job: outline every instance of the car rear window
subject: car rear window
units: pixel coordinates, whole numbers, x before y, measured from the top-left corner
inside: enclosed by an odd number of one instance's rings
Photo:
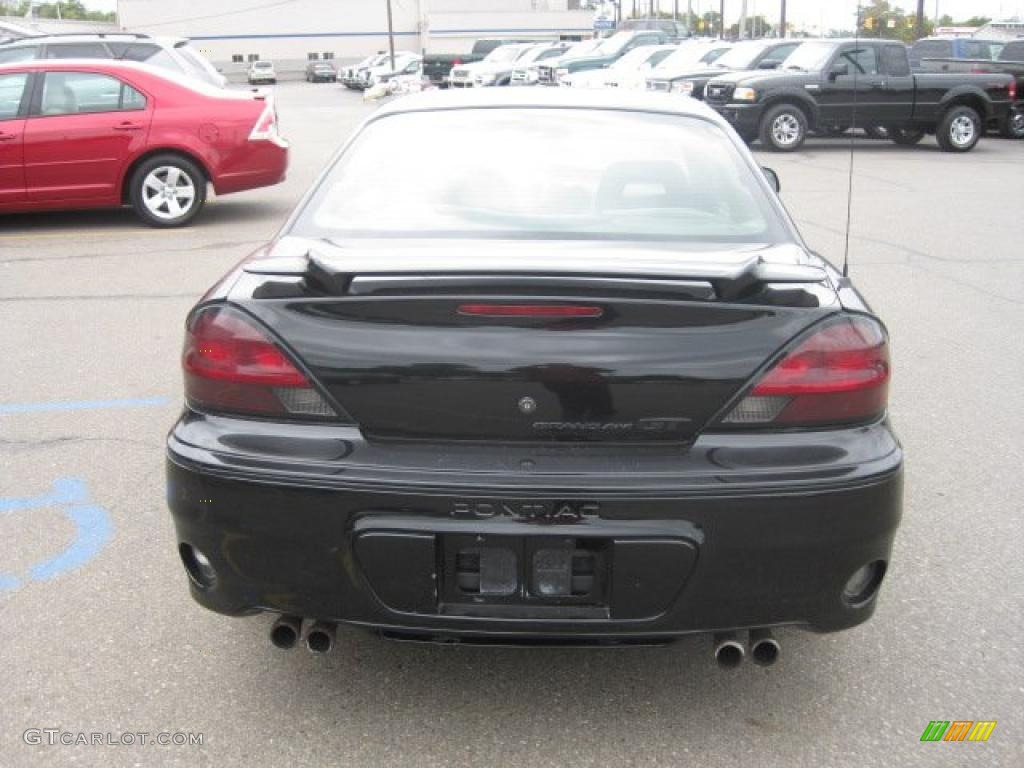
[[[613,110],[540,108],[524,109],[468,109],[391,115],[368,125],[331,170],[299,218],[297,232],[324,237],[393,236],[657,240],[773,243],[785,238],[783,225],[761,184],[723,128],[697,118]]]
[[[0,49],[0,64],[16,63],[35,59],[38,53],[38,46],[19,46],[14,48],[4,49]]]
[[[1017,62],[1024,61],[1024,41],[1007,43],[1000,54],[1000,60],[1005,61],[1012,61]]]
[[[54,44],[46,44],[45,55],[46,59],[71,59],[75,58],[100,59],[107,59],[111,58],[110,54],[102,43],[68,43]]]

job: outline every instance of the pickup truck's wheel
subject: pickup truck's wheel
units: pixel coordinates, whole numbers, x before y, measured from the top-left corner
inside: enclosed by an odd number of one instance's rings
[[[129,199],[137,215],[150,226],[165,228],[184,226],[194,219],[205,205],[206,177],[202,170],[189,160],[179,155],[171,154],[161,154],[152,157],[142,163],[133,174],[129,183]]]
[[[1024,138],[1024,108],[1018,108],[1012,110],[1000,124],[1000,133],[1004,138],[1019,139]]]
[[[898,145],[909,146],[915,145],[921,141],[925,135],[925,131],[918,129],[912,129],[893,127],[887,127],[887,131],[892,141]]]
[[[975,110],[966,106],[958,106],[949,109],[941,119],[936,131],[936,138],[941,150],[949,152],[965,152],[971,150],[981,138],[983,128],[981,118]]]
[[[760,124],[759,137],[762,145],[774,151],[788,152],[797,150],[805,141],[808,129],[807,118],[801,109],[795,106],[787,104],[782,104],[772,108],[763,116]]]

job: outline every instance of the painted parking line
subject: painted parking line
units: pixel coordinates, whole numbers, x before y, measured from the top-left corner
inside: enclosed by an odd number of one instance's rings
[[[113,534],[113,525],[107,511],[90,501],[87,487],[83,480],[75,478],[61,478],[53,481],[51,490],[38,496],[0,498],[0,514],[22,513],[40,509],[55,507],[62,508],[65,515],[75,525],[75,534],[70,544],[54,555],[45,558],[29,567],[25,577],[13,573],[0,572],[0,591],[12,591],[24,586],[26,581],[49,581],[65,573],[83,566],[96,557],[111,539]]]
[[[168,397],[150,397],[148,398],[126,398],[103,400],[57,401],[14,403],[0,403],[0,414],[19,414],[61,411],[76,411],[122,409],[153,407],[165,405],[171,401]]]

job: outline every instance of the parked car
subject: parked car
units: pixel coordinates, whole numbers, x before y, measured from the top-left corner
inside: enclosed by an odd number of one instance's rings
[[[256,60],[251,63],[247,74],[247,80],[250,85],[255,85],[268,83],[273,84],[277,83],[276,71],[274,65],[271,61],[261,60]]]
[[[582,56],[568,53],[539,67],[539,83],[543,85],[558,85],[562,77],[578,72],[608,67],[631,50],[642,46],[666,44],[667,38],[662,31],[640,31],[638,32],[619,32],[605,39],[591,52]]]
[[[417,75],[421,73],[422,63],[422,55],[406,51],[395,52],[393,66],[390,54],[384,55],[381,61],[369,67],[360,70],[357,74],[360,86],[365,89],[386,81],[394,77],[402,75]]]
[[[339,78],[345,87],[354,90],[359,90],[363,89],[362,83],[364,78],[360,73],[373,67],[379,66],[389,55],[381,52],[365,58],[356,64],[347,67],[343,67],[339,72]]]
[[[455,67],[483,60],[490,53],[501,46],[520,43],[539,42],[541,41],[517,38],[486,38],[475,41],[470,52],[458,54],[444,53],[429,53],[424,56],[423,63],[423,75],[434,85],[441,88],[446,88],[450,83],[451,70]]]
[[[645,18],[638,18],[634,19],[625,19],[617,23],[615,29],[616,33],[657,30],[665,35],[668,42],[677,43],[690,37],[685,25],[677,21],[667,19]]]
[[[187,39],[150,36],[136,33],[101,33],[97,34],[77,33],[73,34],[41,35],[24,38],[0,44],[0,65],[40,59],[99,59],[143,62],[166,70],[177,75],[194,77],[218,87],[224,87],[228,81]]]
[[[647,73],[662,60],[678,49],[676,45],[650,45],[635,48],[607,68],[595,70],[586,70],[565,76],[561,81],[560,85],[571,87],[598,88],[618,88],[643,90]]]
[[[505,86],[511,85],[513,71],[519,66],[526,66],[538,60],[537,57],[543,54],[544,58],[553,58],[568,49],[568,44],[543,44],[528,43],[507,46],[497,49],[482,61],[466,66],[472,67],[472,83],[474,87]],[[452,69],[452,84],[454,84],[456,72],[464,70],[464,66]]]
[[[476,74],[494,71],[499,72],[507,69],[510,77],[512,69],[516,60],[527,52],[536,43],[515,43],[497,47],[480,60],[455,66],[450,70],[448,85],[455,88],[466,87],[473,87]],[[492,79],[487,85],[494,84]]]
[[[934,71],[964,73],[997,73],[1008,74],[1015,78],[1017,95],[1018,100],[1024,99],[1024,39],[1005,43],[997,59],[993,61],[986,59],[958,59],[926,58],[922,59],[918,69],[925,72]],[[1004,137],[1016,139],[1024,138],[1024,102],[1019,101],[1014,109],[1002,119],[997,121],[995,126]]]
[[[689,41],[678,46],[674,52],[660,62],[646,76],[646,89],[652,91],[662,91],[667,92],[672,88],[673,78],[689,73],[706,69],[732,48],[732,44],[725,41]]]
[[[920,66],[922,59],[929,58],[942,58],[995,60],[1007,41],[1003,40],[953,37],[927,37],[916,41],[912,44],[909,54],[911,67],[915,69]]]
[[[767,174],[724,121],[698,101],[651,94],[558,89],[472,89],[455,94],[434,90],[394,101],[367,121],[271,242],[217,283],[188,314],[182,360],[186,407],[167,440],[167,495],[183,569],[196,602],[221,614],[277,614],[269,637],[277,647],[329,651],[341,621],[411,639],[631,641],[716,632],[720,664],[734,665],[743,659],[747,629],[754,660],[771,664],[779,647],[767,628],[792,624],[826,633],[856,626],[871,617],[888,568],[902,505],[902,451],[886,415],[890,365],[886,328],[843,274],[804,244]]]
[[[739,42],[709,65],[693,67],[687,71],[666,72],[651,76],[648,81],[653,83],[651,90],[670,91],[703,100],[706,83],[726,71],[765,70],[776,69],[802,43],[797,40],[753,40]]]
[[[320,82],[335,82],[337,79],[337,72],[332,64],[328,61],[312,61],[307,64],[305,76],[307,82],[315,83]]]
[[[129,204],[143,221],[158,228],[186,225],[200,213],[206,200],[208,184],[220,195],[277,184],[285,179],[289,146],[279,135],[273,102],[258,93],[223,89],[145,65],[97,60],[46,60],[0,65],[0,212],[113,207]]]
[[[853,124],[886,126],[893,141],[906,145],[918,143],[927,133],[933,133],[944,151],[963,152],[973,149],[983,132],[985,120],[1005,121],[1016,99],[1016,79],[1004,74],[980,74],[912,73],[906,47],[898,42],[879,40],[835,40],[807,41],[785,61],[778,73],[740,72],[718,76],[706,86],[706,101],[725,117],[745,140],[759,139],[766,148],[778,151],[794,151],[802,145],[809,131],[826,131],[850,128]]]
[[[517,62],[510,79],[510,86],[536,85],[539,80],[539,69],[544,61],[571,54],[581,56],[591,52],[599,46],[602,41],[598,39],[592,39],[572,44],[557,43],[547,47],[543,44],[539,45],[532,56],[528,54]]]

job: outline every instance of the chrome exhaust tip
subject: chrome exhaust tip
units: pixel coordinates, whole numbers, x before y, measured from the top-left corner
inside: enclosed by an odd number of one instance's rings
[[[302,618],[297,616],[287,615],[281,615],[274,623],[270,632],[270,638],[273,645],[278,649],[287,650],[293,648],[298,641],[301,634]]]
[[[779,657],[781,650],[781,646],[768,629],[750,630],[749,642],[752,659],[756,665],[767,667],[775,664]]]
[[[331,651],[334,646],[336,638],[336,626],[332,623],[316,621],[310,628],[306,636],[306,646],[309,651],[316,654],[325,654]]]
[[[735,632],[714,634],[714,656],[720,668],[725,669],[734,669],[740,666],[745,656],[745,649]]]

